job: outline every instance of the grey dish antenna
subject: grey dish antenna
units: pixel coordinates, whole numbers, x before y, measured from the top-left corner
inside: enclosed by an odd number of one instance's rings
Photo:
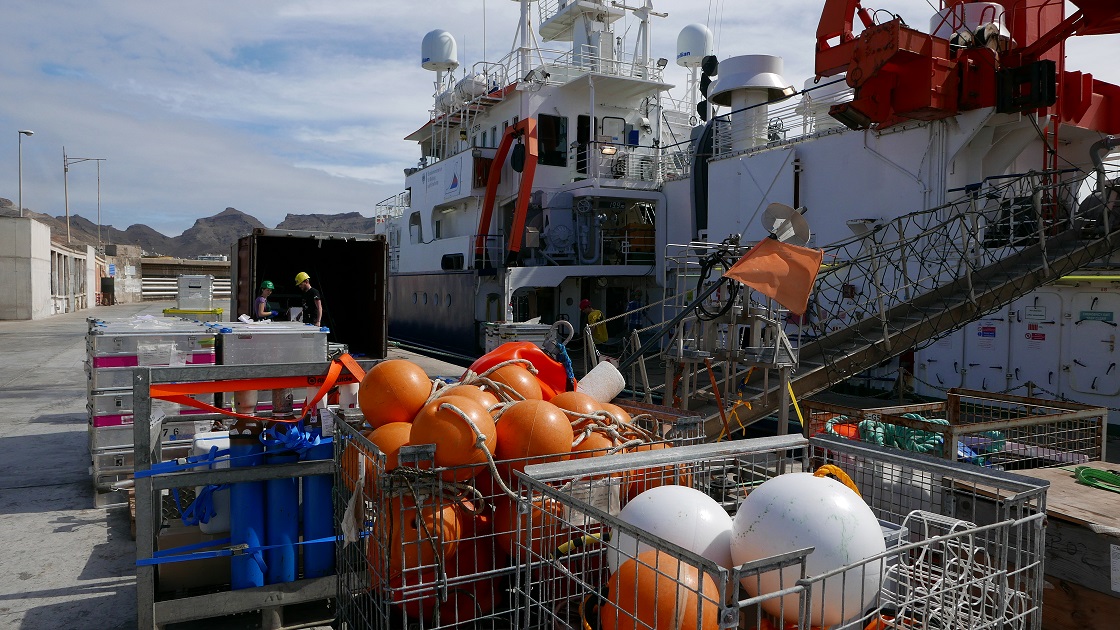
[[[795,209],[787,205],[779,203],[771,203],[764,211],[762,217],[762,226],[779,241],[799,246],[805,246],[808,242],[811,235],[808,223],[802,215],[803,209]]]

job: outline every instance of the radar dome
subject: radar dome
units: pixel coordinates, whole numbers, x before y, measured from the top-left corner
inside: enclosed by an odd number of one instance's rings
[[[451,71],[458,67],[459,63],[457,59],[457,45],[455,39],[449,32],[437,29],[430,32],[425,35],[422,42],[422,67],[427,70],[434,71]]]
[[[713,33],[703,24],[693,23],[684,27],[679,34],[677,40],[677,65],[685,67],[699,67],[705,57],[713,54]]]

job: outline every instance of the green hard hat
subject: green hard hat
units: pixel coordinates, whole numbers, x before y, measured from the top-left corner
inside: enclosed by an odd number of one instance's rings
[[[274,285],[271,281],[267,280],[266,280],[261,283],[260,288],[263,289],[267,289],[272,290],[274,289]]]

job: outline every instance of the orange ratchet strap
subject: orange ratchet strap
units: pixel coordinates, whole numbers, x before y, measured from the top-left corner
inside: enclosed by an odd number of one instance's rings
[[[327,375],[300,377],[275,377],[187,383],[159,384],[150,386],[150,397],[189,406],[197,409],[241,419],[293,423],[303,420],[329,390],[337,384],[361,383],[366,373],[348,353],[332,361]],[[284,419],[243,414],[213,406],[190,397],[188,395],[256,390],[315,387],[319,386],[316,394],[304,404],[302,412],[298,418]],[[344,375],[343,368],[348,372]]]

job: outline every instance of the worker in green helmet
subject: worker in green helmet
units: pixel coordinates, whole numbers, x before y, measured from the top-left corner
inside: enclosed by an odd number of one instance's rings
[[[273,319],[279,314],[277,310],[273,310],[267,299],[274,290],[274,284],[268,280],[264,280],[260,286],[260,295],[256,298],[254,313],[254,319],[260,321]]]

